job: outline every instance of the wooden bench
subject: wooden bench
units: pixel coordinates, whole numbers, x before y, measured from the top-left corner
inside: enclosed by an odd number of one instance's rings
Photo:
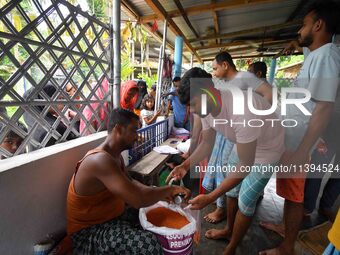
[[[162,167],[166,161],[170,158],[171,154],[161,154],[156,152],[152,150],[152,151],[139,160],[127,168],[131,176],[135,179],[146,185],[154,185],[159,186],[159,172]],[[164,142],[160,145],[168,145],[175,148],[180,141],[181,143],[181,139],[173,138],[169,138]],[[170,143],[173,141],[177,141],[177,143]]]

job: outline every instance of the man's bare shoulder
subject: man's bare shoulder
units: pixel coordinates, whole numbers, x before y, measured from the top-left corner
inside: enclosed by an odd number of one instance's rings
[[[120,167],[119,158],[117,159],[113,157],[109,154],[105,152],[99,152],[94,154],[88,155],[83,161],[78,169],[77,176],[75,180],[75,187],[77,191],[81,195],[89,195],[96,194],[101,191],[105,189],[109,189],[109,183],[115,183],[123,178]]]
[[[121,170],[120,163],[120,159],[112,156],[108,153],[104,152],[97,152],[99,153],[92,154],[86,157],[82,163],[79,169],[79,170],[87,172],[90,171],[95,175],[101,173],[101,174],[106,173],[114,172],[117,170]]]

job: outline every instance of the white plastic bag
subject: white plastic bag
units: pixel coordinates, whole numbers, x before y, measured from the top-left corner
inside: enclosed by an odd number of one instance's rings
[[[191,210],[190,207],[186,207],[188,208],[184,208],[184,211],[188,214],[189,214],[195,219],[196,225],[196,230],[194,236],[194,240],[195,244],[198,244],[200,242],[201,234],[201,211],[199,210]]]
[[[189,151],[190,147],[190,145],[191,139],[188,139],[184,142],[182,142],[177,145],[177,149],[181,152],[183,153],[187,153]]]
[[[139,212],[139,217],[141,225],[144,229],[156,234],[157,237],[161,245],[162,245],[164,254],[179,254],[183,255],[192,253],[193,238],[196,231],[196,222],[190,213],[183,210],[180,206],[173,204],[169,204],[165,202],[161,201],[151,206],[146,208],[141,208]],[[180,229],[175,229],[164,227],[159,227],[155,226],[147,220],[147,214],[149,211],[159,207],[163,207],[179,213],[184,216],[188,219],[189,223]]]

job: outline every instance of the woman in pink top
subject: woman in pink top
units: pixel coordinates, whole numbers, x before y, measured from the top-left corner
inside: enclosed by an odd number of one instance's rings
[[[95,131],[99,130],[99,129],[104,121],[104,126],[103,130],[107,129],[107,119],[109,111],[109,86],[108,81],[105,77],[100,87],[96,91],[95,96],[92,97],[91,100],[104,100],[104,102],[96,102],[86,106],[82,113],[86,120],[90,122],[91,126],[93,127]],[[138,87],[134,81],[131,80],[126,82],[122,83],[120,93],[121,94],[120,98],[120,102],[121,108],[128,109],[132,111],[137,100],[138,96]],[[86,127],[86,123],[82,117],[80,123],[80,133],[83,134],[84,130],[86,130],[85,134],[87,135],[92,133],[89,128],[84,128]],[[98,115],[100,123],[94,115],[95,111]]]
[[[92,96],[91,100],[101,100],[106,99],[106,101],[104,102],[96,102],[86,106],[83,111],[82,114],[85,118],[91,125],[94,129],[96,131],[100,128],[101,124],[101,123],[105,121],[104,127],[105,130],[107,126],[106,120],[109,112],[109,106],[108,102],[109,90],[108,80],[105,78],[102,83],[101,85],[96,91],[94,96]],[[79,129],[81,134],[83,134],[84,130],[86,130],[85,134],[87,135],[92,133],[89,128],[84,129],[86,128],[86,123],[82,117],[80,120],[80,127]],[[95,119],[94,112],[96,112],[97,113],[100,120],[100,122],[99,123],[96,117]],[[92,87],[96,86],[92,83]]]

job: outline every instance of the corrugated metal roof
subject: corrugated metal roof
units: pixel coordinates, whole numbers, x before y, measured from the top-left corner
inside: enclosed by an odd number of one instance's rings
[[[209,56],[213,57],[219,51],[218,42],[221,48],[226,47],[226,43],[238,41],[243,41],[243,45],[235,45],[227,49],[238,54],[237,48],[241,51],[260,54],[255,48],[262,45],[261,41],[264,37],[273,39],[291,40],[295,35],[298,30],[298,25],[287,27],[280,27],[290,19],[300,21],[304,15],[306,10],[315,0],[304,1],[298,0],[254,0],[242,1],[235,0],[223,1],[219,0],[215,1],[207,0],[190,0],[180,1],[193,28],[191,28],[187,22],[182,16],[173,0],[158,0],[163,9],[169,13],[172,20],[178,27],[186,38],[190,45],[200,56],[205,57]],[[143,19],[151,23],[156,16],[154,11],[147,5],[147,1],[135,0],[128,1]],[[216,13],[219,27],[219,34],[224,36],[222,39],[210,38],[216,36],[214,20],[214,13]],[[273,45],[268,46],[272,52],[279,50],[283,43],[275,41]],[[169,28],[167,38],[170,43],[174,44],[176,35]],[[231,36],[224,35],[250,29],[256,29],[246,33],[238,34]],[[274,31],[264,31],[263,27],[272,27],[277,25],[281,25]],[[159,19],[158,24],[158,32],[163,33],[163,23]],[[207,37],[211,40],[201,40],[203,37]],[[194,32],[197,32],[200,40],[198,40]],[[206,49],[210,45],[214,45],[212,49]],[[190,57],[189,52],[185,52],[186,56]],[[229,7],[231,3],[233,8]],[[197,7],[203,8],[198,10]]]
[[[177,9],[177,7],[174,1],[170,0],[172,1],[166,0],[161,0],[159,1],[163,7],[166,11]],[[181,3],[183,2],[182,0]]]
[[[185,8],[191,7],[194,6],[202,5],[207,4],[211,4],[212,1],[210,0],[184,0],[186,1],[181,1],[182,6]],[[222,1],[215,1],[218,2],[224,2]]]
[[[250,8],[242,8],[234,10],[227,10],[218,12],[221,33],[226,33],[259,27],[265,26],[269,26],[277,24],[284,23],[289,15],[293,12],[297,5],[300,0],[296,0],[292,1],[284,1],[284,3],[280,4],[273,5],[269,4],[262,6],[257,6]],[[192,17],[193,21],[196,17]],[[277,10],[281,10],[278,12]]]
[[[129,1],[140,15],[149,15],[153,14],[153,12],[149,6],[144,2],[146,1],[140,0],[132,0],[134,1]]]

